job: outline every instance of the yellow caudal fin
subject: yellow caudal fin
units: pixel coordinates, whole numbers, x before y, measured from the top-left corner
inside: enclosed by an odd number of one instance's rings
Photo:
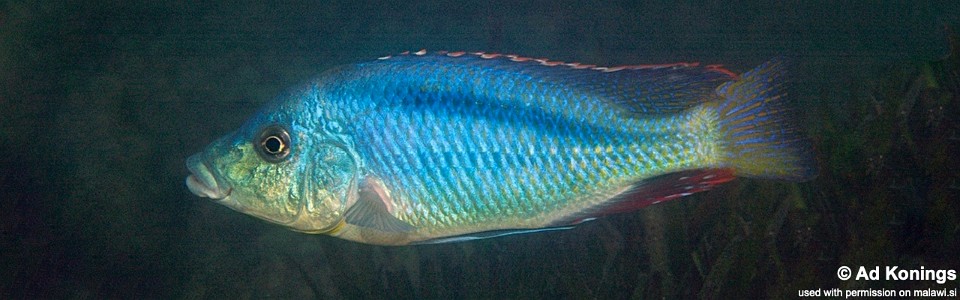
[[[785,102],[784,81],[784,63],[783,59],[775,58],[742,75],[738,80],[728,82],[715,89],[721,101],[715,105],[720,119],[720,128],[724,136],[723,147],[727,153],[724,162],[735,170],[737,176],[779,179],[793,181],[805,181],[814,178],[817,173],[809,140],[805,138],[790,114],[790,110]]]

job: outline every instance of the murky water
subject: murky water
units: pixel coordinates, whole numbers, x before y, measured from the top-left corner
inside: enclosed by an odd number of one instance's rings
[[[957,288],[959,282],[840,280],[836,273],[841,266],[899,266],[903,269],[960,269],[960,175],[956,172],[960,150],[960,53],[950,54],[949,33],[960,31],[960,5],[950,1],[898,4],[692,4],[644,5],[583,1],[530,3],[338,2],[163,4],[118,2],[101,4],[7,3],[0,6],[0,294],[5,298],[119,297],[124,298],[526,298],[795,297],[800,289],[913,288]],[[794,61],[792,101],[796,104],[816,148],[821,172],[815,181],[797,184],[742,179],[710,192],[585,224],[573,230],[502,238],[466,243],[408,247],[377,247],[288,231],[191,195],[184,185],[184,158],[235,127],[278,92],[332,66],[420,48],[435,50],[483,50],[603,65],[697,61],[743,72],[774,56],[785,55]]]

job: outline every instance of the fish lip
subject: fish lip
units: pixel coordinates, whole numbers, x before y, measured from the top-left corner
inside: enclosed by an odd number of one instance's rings
[[[192,193],[200,197],[206,197],[215,200],[225,199],[233,190],[220,181],[216,175],[211,170],[202,159],[201,154],[195,154],[187,159],[187,167],[191,174],[186,177],[185,181],[188,188]]]

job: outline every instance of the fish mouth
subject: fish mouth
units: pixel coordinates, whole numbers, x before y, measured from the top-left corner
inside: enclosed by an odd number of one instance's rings
[[[223,199],[230,195],[233,189],[229,187],[217,180],[217,177],[206,164],[202,160],[201,154],[195,154],[187,159],[187,167],[191,174],[187,176],[185,181],[188,188],[192,193],[200,197],[205,197],[217,200]]]

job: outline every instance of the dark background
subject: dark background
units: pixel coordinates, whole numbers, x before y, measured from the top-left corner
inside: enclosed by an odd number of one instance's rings
[[[840,281],[835,274],[840,266],[899,266],[903,269],[960,269],[960,176],[957,172],[960,143],[960,71],[956,48],[951,55],[950,35],[960,23],[960,5],[956,1],[852,2],[786,1],[782,4],[732,4],[727,1],[667,4],[582,1],[507,2],[335,1],[262,3],[251,1],[194,4],[190,1],[99,1],[95,4],[3,0],[0,4],[0,298],[123,297],[182,298],[526,298],[795,297],[799,289],[862,288],[958,288],[957,279],[941,285],[928,281]],[[792,98],[815,145],[821,171],[817,180],[799,184],[742,179],[710,192],[585,224],[574,230],[443,245],[404,247],[378,247],[287,231],[192,195],[184,186],[185,158],[241,124],[256,109],[280,91],[333,66],[421,48],[436,50],[481,50],[603,65],[697,61],[743,72],[776,55],[786,55],[794,61]]]

